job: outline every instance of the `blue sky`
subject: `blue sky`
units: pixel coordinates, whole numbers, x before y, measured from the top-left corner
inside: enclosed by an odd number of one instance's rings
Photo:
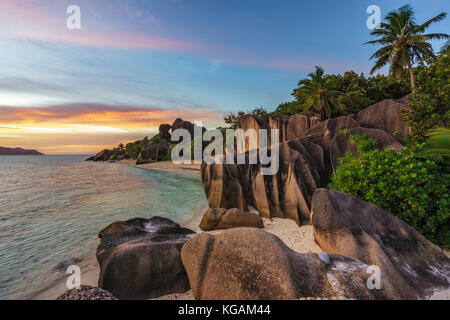
[[[74,105],[97,105],[96,110],[149,110],[151,115],[136,128],[126,130],[127,137],[134,138],[146,130],[154,132],[158,124],[180,115],[191,120],[203,120],[208,127],[220,124],[223,113],[260,107],[272,110],[280,103],[291,100],[290,94],[298,81],[318,65],[324,67],[327,73],[342,73],[349,69],[367,74],[371,67],[370,57],[376,48],[362,43],[371,40],[366,24],[368,16],[366,10],[369,5],[379,5],[382,15],[405,4],[410,4],[416,9],[418,23],[449,9],[449,2],[442,0],[416,1],[374,1],[354,0],[338,1],[198,0],[194,1],[178,0],[68,0],[51,1],[47,0],[2,0],[0,4],[0,108],[46,109],[50,107],[54,110],[74,109]],[[68,16],[66,9],[71,3],[81,7],[82,30],[68,30],[65,23]],[[0,144],[13,141],[20,144],[20,136],[3,132],[0,127]],[[428,30],[450,33],[450,17]],[[0,116],[0,126],[20,121],[12,116],[6,119]],[[29,118],[32,127],[48,125],[44,120]],[[68,119],[52,118],[55,123]],[[158,118],[161,109],[164,115]],[[438,49],[441,43],[434,43]]]

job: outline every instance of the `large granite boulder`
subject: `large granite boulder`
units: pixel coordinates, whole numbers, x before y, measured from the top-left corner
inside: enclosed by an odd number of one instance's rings
[[[262,218],[255,213],[251,212],[244,212],[237,209],[231,209],[227,210],[222,208],[209,208],[204,214],[199,226],[201,230],[206,231],[224,229],[228,229],[240,227],[247,227],[264,228],[264,224]]]
[[[404,121],[404,117],[401,110],[409,110],[409,107],[405,103],[405,99],[396,100],[388,99],[382,101],[363,110],[358,113],[356,120],[362,127],[375,128],[381,129],[392,135],[401,142],[403,143],[405,138],[411,133],[411,129]]]
[[[331,163],[334,171],[338,165],[338,159],[343,156],[348,152],[350,152],[357,156],[357,144],[352,143],[351,135],[360,135],[365,133],[368,137],[377,141],[380,150],[391,149],[398,151],[402,149],[403,145],[400,143],[392,136],[385,131],[380,129],[364,128],[360,127],[356,127],[347,131],[347,133],[339,133],[331,140],[330,147],[330,153]]]
[[[250,211],[249,206],[256,208],[261,217],[268,218],[274,217],[289,218],[300,224],[309,222],[310,204],[314,190],[322,185],[323,181],[327,179],[329,170],[324,160],[323,148],[309,139],[293,139],[279,145],[279,169],[275,175],[261,175],[261,164],[252,165],[246,164],[202,164],[201,171],[202,183],[210,208],[223,208],[227,209],[236,208],[243,211]],[[246,163],[249,163],[248,159],[249,153],[246,153]]]
[[[279,143],[284,142],[288,140],[288,127],[289,119],[292,117],[281,115],[275,115],[277,116],[273,116],[269,117],[269,121],[268,125],[270,130],[274,129],[279,130]]]
[[[178,118],[173,122],[172,127],[172,132],[173,132],[178,129],[184,129],[188,131],[191,135],[192,138],[194,135],[194,126],[191,122],[182,120],[183,119]]]
[[[169,219],[158,217],[153,217],[149,219],[137,218],[126,221],[119,221],[113,223],[99,233],[100,243],[97,249],[97,257],[100,267],[100,274],[98,286],[111,292],[120,299],[147,299],[162,296],[168,294],[186,292],[189,288],[188,278],[182,263],[180,254],[182,246],[189,238],[193,231],[181,227]]]
[[[172,129],[171,125],[167,124],[161,124],[159,127],[159,136],[167,141],[171,141],[171,135],[169,131]]]
[[[330,150],[331,144],[331,140],[341,131],[345,129],[349,130],[350,129],[360,126],[358,122],[354,120],[351,116],[343,116],[337,118],[329,119],[319,123],[307,130],[303,135],[303,137],[308,137],[323,147],[324,151],[328,155]]]
[[[115,153],[111,150],[105,149],[101,151],[94,156],[87,159],[87,161],[96,161],[94,162],[101,161],[110,161],[114,154]]]
[[[256,130],[256,149],[258,149],[260,145],[259,142],[259,129],[266,129],[268,134],[268,138],[267,143],[270,144],[270,139],[269,137],[270,133],[269,126],[268,122],[264,119],[260,117],[250,114],[246,114],[241,120],[239,128],[240,128],[245,132],[250,129]],[[243,153],[255,148],[250,145],[248,139],[245,139],[244,150],[237,150],[238,153]]]
[[[320,119],[317,117],[310,117],[305,115],[299,114],[291,116],[288,122],[287,129],[287,140],[295,139],[296,138],[303,137],[308,129],[309,129],[320,123]]]
[[[381,273],[381,288],[388,296],[398,299],[412,299],[427,298],[433,294],[434,290],[450,288],[450,260],[441,249],[428,241],[413,228],[384,210],[345,193],[324,189],[317,189],[313,196],[311,217],[315,241],[323,250],[329,253],[344,255],[359,260],[369,265],[379,266]]]
[[[149,141],[142,150],[139,155],[136,163],[137,165],[155,162],[158,161],[158,146],[155,142]]]
[[[224,231],[215,236],[205,233],[197,235],[187,242],[182,249],[182,260],[187,272],[194,297],[200,300],[271,300],[309,298],[334,298],[377,299],[390,298],[381,290],[369,290],[366,285],[369,275],[367,271],[368,266],[359,261],[338,255],[318,254],[313,253],[301,254],[290,249],[276,236],[259,229],[251,228],[239,228]]]
[[[57,300],[118,300],[111,292],[99,288],[86,285],[81,285],[79,289],[72,289],[67,291],[55,299]]]

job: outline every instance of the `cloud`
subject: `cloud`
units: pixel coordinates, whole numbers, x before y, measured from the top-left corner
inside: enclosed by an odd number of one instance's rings
[[[127,106],[114,106],[108,105],[76,103],[46,107],[18,107],[0,106],[0,124],[4,129],[7,125],[11,129],[14,127],[24,130],[59,130],[64,129],[66,133],[83,131],[95,133],[99,131],[117,133],[143,131],[157,128],[162,123],[171,123],[178,117],[191,121],[203,121],[205,125],[214,126],[221,123],[222,114],[217,112],[203,109],[185,109],[171,110],[159,108],[150,108]]]
[[[80,4],[82,11],[82,30],[69,30],[65,27],[67,15],[60,4],[61,12],[55,11],[55,7],[45,1],[38,2],[11,0],[3,0],[2,9],[0,13],[0,21],[4,21],[0,23],[0,38],[14,39],[34,43],[40,46],[46,46],[52,43],[58,43],[101,48],[114,48],[128,50],[156,50],[175,53],[183,53],[203,58],[209,62],[209,72],[214,73],[224,64],[258,68],[291,71],[295,72],[312,70],[315,65],[321,65],[331,72],[338,72],[348,68],[355,68],[353,61],[343,61],[339,59],[323,59],[301,55],[283,57],[279,54],[276,60],[259,52],[253,52],[216,43],[204,43],[200,41],[188,41],[166,36],[158,35],[151,27],[131,29],[139,21],[145,25],[159,23],[151,13],[141,8],[136,3],[125,4],[121,1],[115,1],[111,3],[107,1],[93,2],[87,2]],[[153,30],[144,32],[140,30]]]
[[[169,110],[160,108],[148,108],[128,106],[117,106],[94,104],[70,104],[53,106],[45,108],[16,107],[0,106],[0,145],[11,147],[20,147],[36,149],[48,154],[78,154],[95,153],[104,148],[110,148],[118,144],[132,141],[156,134],[160,124],[166,123],[170,124],[178,117],[192,122],[201,121],[204,126],[211,128],[222,124],[222,118],[223,114],[202,109]]]

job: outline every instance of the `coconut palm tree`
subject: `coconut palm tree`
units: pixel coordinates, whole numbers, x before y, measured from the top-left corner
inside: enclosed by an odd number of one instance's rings
[[[428,144],[424,147],[422,154],[425,155],[429,154],[434,155],[441,155],[449,157],[450,155],[450,128],[440,127],[430,130],[427,135],[430,140]]]
[[[320,67],[316,66],[316,70],[308,75],[309,79],[300,80],[298,84],[299,86],[296,90],[298,94],[300,94],[306,97],[306,101],[302,104],[303,112],[307,112],[314,111],[320,113],[321,120],[325,120],[327,118],[331,118],[332,114],[338,109],[343,110],[343,105],[338,97],[342,96],[345,93],[327,88],[326,78],[324,76],[324,69]]]
[[[386,17],[384,22],[380,24],[379,28],[376,29],[370,34],[381,38],[365,43],[368,44],[379,44],[383,46],[372,55],[371,59],[376,60],[374,66],[371,71],[371,74],[388,64],[390,64],[389,75],[398,79],[402,79],[405,75],[405,71],[408,71],[412,87],[415,87],[415,79],[413,71],[413,65],[427,57],[434,57],[435,55],[432,46],[427,41],[433,39],[448,39],[449,35],[442,33],[423,34],[428,27],[432,24],[442,20],[448,15],[444,12],[420,25],[416,24],[415,17],[415,13],[411,6],[405,5],[397,10],[389,13]]]

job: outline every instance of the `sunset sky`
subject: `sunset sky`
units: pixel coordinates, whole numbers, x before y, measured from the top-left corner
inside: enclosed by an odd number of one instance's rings
[[[330,73],[337,73],[352,69],[367,74],[371,66],[369,59],[375,48],[362,44],[371,39],[366,25],[368,5],[380,5],[382,15],[407,3],[416,8],[418,21],[422,22],[443,11],[449,11],[449,0],[409,1],[381,1],[349,0],[344,1],[186,0],[0,0],[0,146],[32,148],[48,154],[91,154],[103,148],[155,134],[160,123],[171,123],[178,117],[192,121],[202,121],[204,126],[212,128],[221,125],[223,113],[262,107],[272,111],[279,103],[291,100],[290,94],[298,81],[318,65]],[[66,26],[66,7],[74,4],[81,8],[81,30],[69,30]],[[450,32],[450,22],[449,18],[429,28],[429,32]],[[433,43],[438,50],[441,43]]]

